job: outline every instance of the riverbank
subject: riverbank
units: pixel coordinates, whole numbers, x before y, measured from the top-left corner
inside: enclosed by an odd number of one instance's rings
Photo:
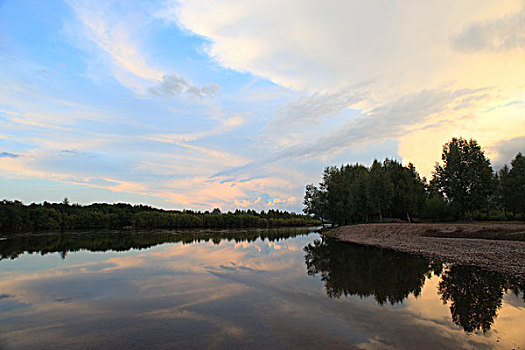
[[[508,274],[525,281],[525,223],[515,223],[427,224],[411,224],[398,223],[394,224],[366,224],[346,226],[325,230],[321,233],[336,238],[342,241],[385,248],[407,253],[418,254],[429,258],[462,265],[477,266],[491,270]]]

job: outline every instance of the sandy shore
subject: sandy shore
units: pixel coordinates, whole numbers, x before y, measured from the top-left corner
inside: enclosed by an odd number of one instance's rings
[[[473,224],[366,224],[340,227],[324,231],[322,233],[344,241],[390,249],[403,252],[418,254],[445,262],[477,266],[504,273],[525,281],[525,224],[503,223],[475,223]]]

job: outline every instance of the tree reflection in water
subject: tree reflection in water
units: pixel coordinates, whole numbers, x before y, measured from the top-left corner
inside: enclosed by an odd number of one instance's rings
[[[451,266],[442,274],[438,289],[444,303],[450,302],[450,309],[453,322],[461,327],[468,332],[478,331],[480,330],[484,332],[489,331],[497,315],[497,311],[501,307],[503,295],[510,289],[517,294],[522,287],[504,275],[495,272],[483,270],[477,267],[459,266]]]
[[[418,296],[425,282],[432,274],[441,275],[438,291],[444,303],[450,302],[452,321],[467,332],[481,330],[485,332],[490,329],[502,304],[503,294],[510,290],[517,294],[524,290],[524,282],[518,283],[504,275],[474,267],[452,266],[443,271],[443,263],[433,262],[425,258],[413,255],[337,241],[330,238],[315,241],[304,248],[308,274],[312,276],[319,274],[324,282],[327,295],[332,298],[356,295],[362,297],[373,296],[378,303],[382,305],[388,301],[392,304],[401,303],[410,295]]]
[[[325,283],[326,292],[331,297],[338,298],[344,295],[357,295],[361,297],[373,296],[378,303],[383,304],[388,301],[392,304],[400,303],[411,294],[418,296],[425,281],[434,268],[438,273],[441,265],[432,265],[428,259],[422,257],[369,247],[340,242],[329,238],[315,241],[304,248],[306,253],[305,260],[309,275],[321,274],[321,278]]]
[[[15,259],[25,253],[38,253],[42,255],[59,252],[64,260],[68,253],[86,250],[91,252],[126,251],[133,249],[145,249],[167,243],[177,243],[188,244],[202,242],[212,242],[217,245],[223,240],[239,242],[253,242],[259,239],[273,241],[290,238],[311,232],[311,228],[276,228],[274,229],[259,229],[205,230],[199,229],[146,231],[142,232],[116,231],[97,231],[75,232],[21,235],[8,238],[0,242],[0,260],[7,259]]]
[[[525,281],[517,282],[503,275],[473,267],[457,266],[449,266],[443,272],[443,264],[431,261],[425,258],[393,251],[341,242],[328,238],[321,238],[304,247],[306,264],[309,276],[320,275],[329,297],[336,298],[347,296],[373,297],[380,305],[401,303],[410,295],[419,296],[425,282],[432,274],[441,275],[438,292],[443,302],[449,304],[453,322],[468,332],[481,331],[485,332],[491,329],[504,295],[508,290],[518,294],[525,290]],[[235,230],[212,230],[152,231],[144,233],[94,231],[90,232],[60,233],[12,237],[0,243],[0,259],[15,259],[24,253],[34,253],[45,254],[59,252],[64,260],[68,253],[81,250],[96,251],[126,251],[132,249],[144,249],[166,243],[177,243],[188,244],[196,242],[211,242],[218,244],[224,240],[239,242],[252,242],[258,239],[273,241],[290,238],[310,232],[310,229],[286,228],[287,229]]]

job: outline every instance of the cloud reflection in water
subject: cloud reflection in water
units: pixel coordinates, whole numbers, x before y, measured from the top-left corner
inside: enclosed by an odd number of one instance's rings
[[[11,242],[12,251],[4,244],[1,251],[2,257],[18,257],[14,260],[0,260],[0,294],[10,296],[0,299],[0,327],[2,342],[9,348],[35,348],[60,346],[70,348],[180,347],[191,348],[316,348],[328,346],[332,348],[418,348],[424,344],[428,348],[493,348],[495,344],[514,346],[524,343],[523,334],[510,330],[511,324],[525,324],[522,295],[509,306],[507,300],[513,295],[501,293],[497,314],[486,333],[476,332],[469,334],[452,322],[449,309],[452,303],[462,302],[450,288],[439,282],[440,266],[423,259],[319,239],[318,234],[307,231],[260,231],[200,233],[141,235],[111,233],[72,238],[66,236],[34,240],[25,250],[51,253],[45,256],[23,254],[24,242]],[[453,277],[453,286],[470,285],[450,268],[442,273]],[[446,291],[450,291],[449,304],[443,305]],[[54,252],[67,252],[65,260]],[[309,277],[307,272],[322,277]]]

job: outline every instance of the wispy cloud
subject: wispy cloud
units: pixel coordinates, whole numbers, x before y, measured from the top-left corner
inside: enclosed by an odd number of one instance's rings
[[[200,87],[193,84],[180,74],[167,73],[154,62],[142,49],[144,36],[141,32],[147,32],[147,28],[155,18],[155,8],[152,3],[149,7],[144,3],[126,3],[113,0],[95,3],[84,0],[67,0],[81,24],[76,35],[82,40],[87,40],[101,51],[110,61],[113,67],[113,75],[120,83],[143,95],[147,91],[162,97],[171,97],[185,93],[200,97],[211,97],[217,94],[220,88],[216,83]],[[170,72],[174,67],[169,67]]]
[[[395,138],[401,136],[437,114],[449,110],[457,105],[456,101],[460,101],[470,96],[479,95],[479,90],[461,90],[457,91],[443,90],[423,90],[418,93],[403,97],[391,103],[380,106],[373,109],[359,118],[350,121],[330,134],[331,135],[322,136],[311,142],[303,143],[291,146],[240,167],[216,174],[218,176],[237,174],[242,174],[249,169],[292,159],[315,158],[321,157],[328,153],[333,154],[348,148],[357,148],[367,144],[381,142],[388,138]]]
[[[159,134],[153,135],[143,136],[141,137],[145,139],[159,142],[180,144],[183,142],[189,142],[212,136],[221,135],[234,129],[244,123],[244,118],[239,115],[236,115],[225,118],[212,118],[219,121],[219,125],[217,127],[207,130],[192,133],[172,134]]]
[[[277,116],[266,125],[265,132],[273,134],[277,133],[280,135],[284,131],[313,128],[327,118],[334,117],[344,110],[349,109],[364,98],[359,92],[355,92],[353,87],[348,87],[333,93],[324,93],[318,92],[301,94],[299,97],[287,101],[286,104],[279,109]]]
[[[148,81],[156,81],[161,79],[163,73],[147,64],[145,55],[140,51],[136,36],[140,30],[145,28],[150,20],[144,10],[133,6],[124,6],[116,1],[94,3],[82,0],[69,0],[68,2],[81,24],[79,34],[107,54],[116,68],[132,74],[136,77]]]

